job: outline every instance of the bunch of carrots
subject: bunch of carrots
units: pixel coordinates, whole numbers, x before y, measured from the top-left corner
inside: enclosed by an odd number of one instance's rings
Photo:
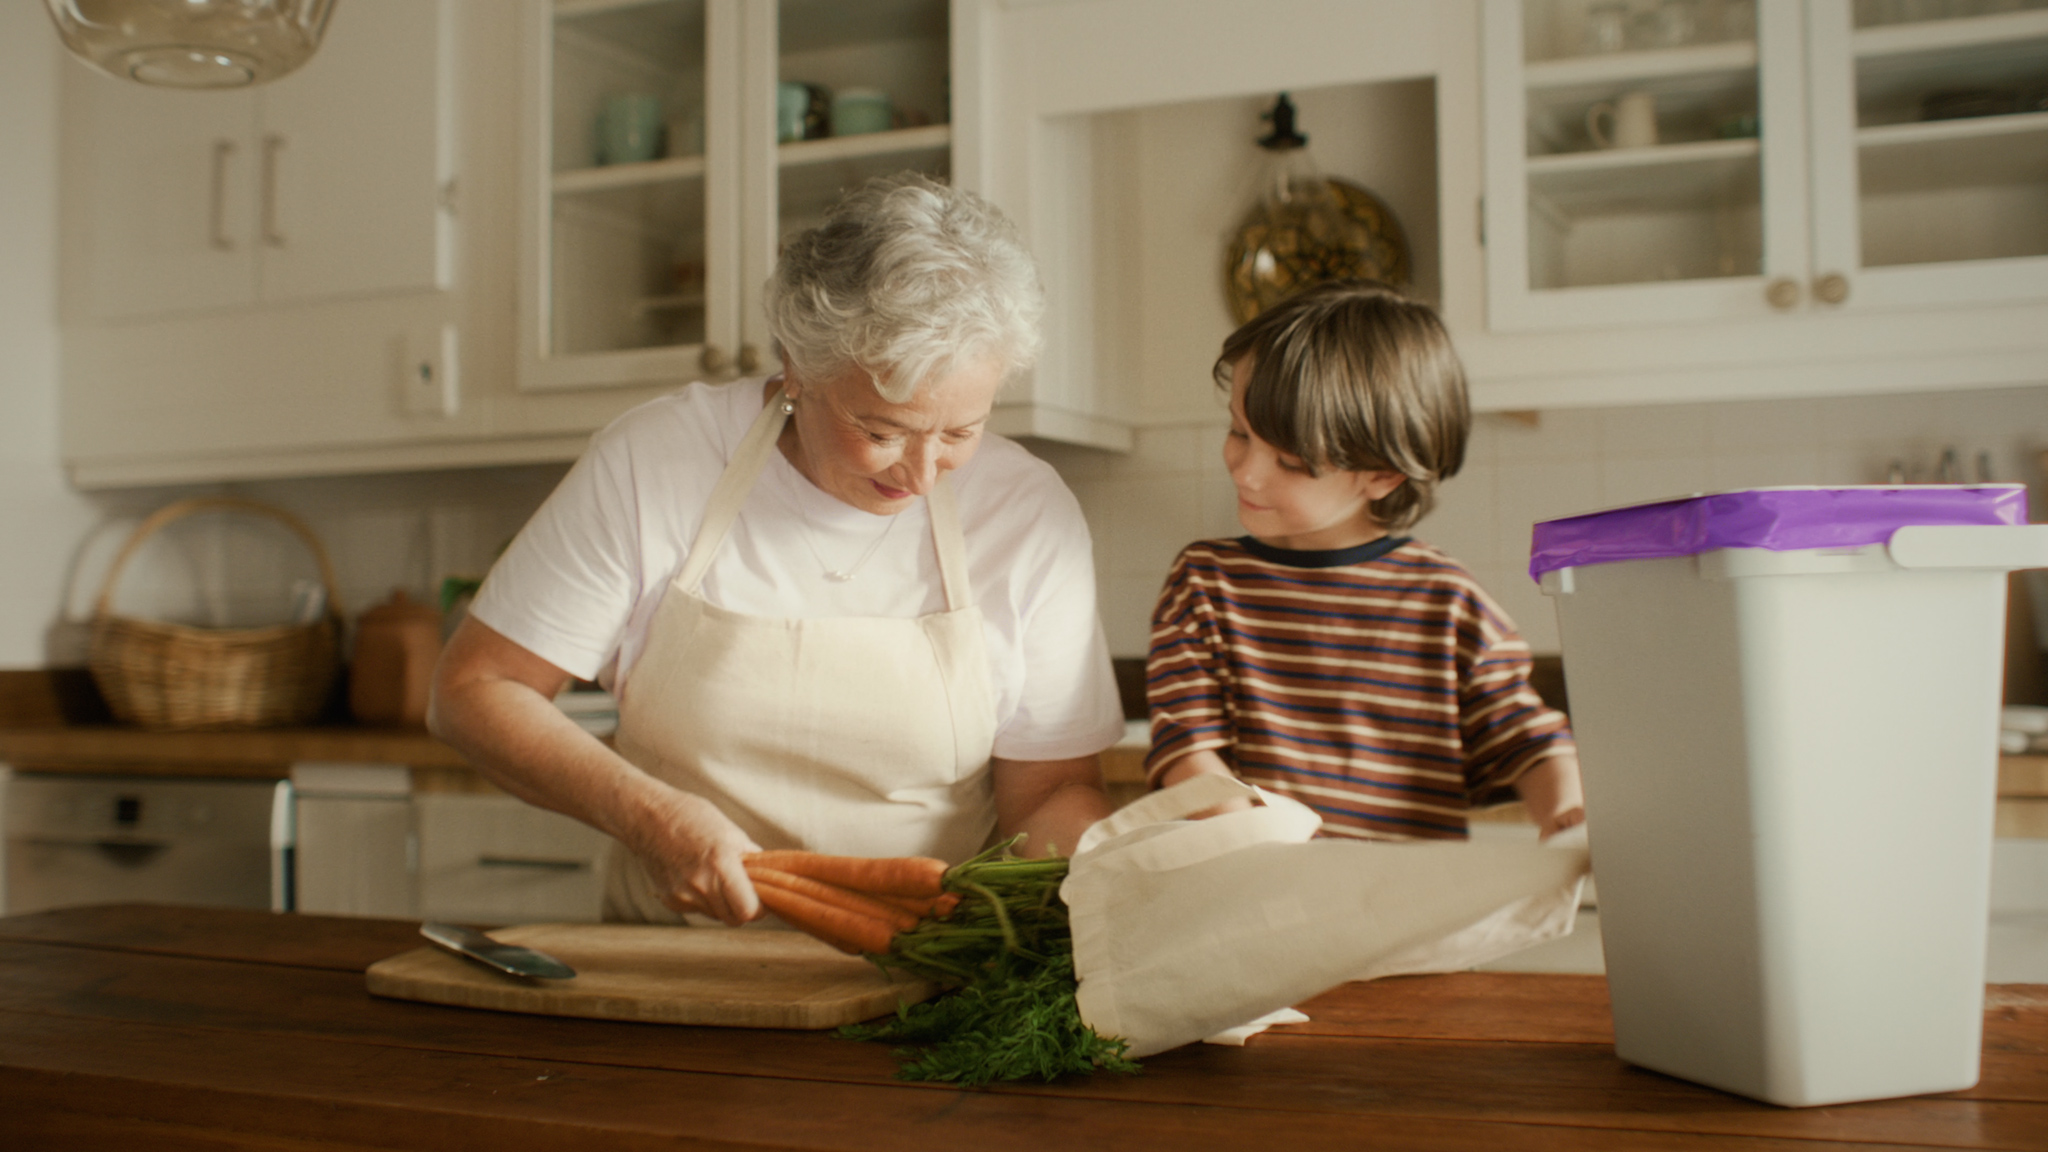
[[[797,850],[752,852],[743,858],[744,867],[764,906],[790,925],[850,954],[888,954],[895,934],[915,929],[921,921],[951,915],[961,898],[945,889],[946,862],[928,857],[870,858],[827,855]]]
[[[904,1042],[920,1047],[899,1049],[902,1078],[969,1085],[1106,1070],[1136,1072],[1121,1039],[1100,1036],[1080,1020],[1076,1006],[1071,934],[1065,905],[1057,894],[1069,866],[1063,857],[1021,858],[1011,854],[1016,838],[955,866],[922,857],[870,859],[781,850],[749,854],[742,861],[764,905],[793,927],[879,965],[948,987],[936,1000],[902,1006],[895,1017],[840,1029],[848,1038]]]

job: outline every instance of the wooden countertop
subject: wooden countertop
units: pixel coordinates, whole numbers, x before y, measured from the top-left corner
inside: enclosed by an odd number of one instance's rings
[[[895,1082],[888,1048],[809,1033],[665,1026],[524,1016],[376,999],[363,990],[363,968],[418,943],[414,923],[133,905],[57,911],[0,920],[0,1129],[9,1147],[396,1149],[704,1148],[1029,1150],[1106,1148],[1204,1150],[1388,1147],[1410,1149],[1717,1149],[1792,1152],[1830,1147],[2033,1148],[2048,1142],[2048,985],[1999,985],[1988,992],[1982,1083],[1970,1092],[1806,1110],[1764,1105],[1624,1065],[1613,1054],[1604,979],[1591,976],[1467,973],[1346,985],[1305,1005],[1312,1023],[1274,1030],[1239,1049],[1197,1045],[1149,1058],[1144,1073],[972,1090]]]
[[[285,778],[292,763],[307,761],[375,762],[434,768],[466,768],[466,762],[456,751],[423,731],[379,730],[349,727],[289,728],[191,732],[158,732],[109,724],[0,729],[0,762],[25,770]]]

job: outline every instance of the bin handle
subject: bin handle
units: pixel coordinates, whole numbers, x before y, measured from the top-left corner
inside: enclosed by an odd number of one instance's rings
[[[1908,525],[1895,530],[1886,546],[1893,562],[1907,569],[1988,569],[2008,571],[2048,567],[2048,524],[2019,525]]]

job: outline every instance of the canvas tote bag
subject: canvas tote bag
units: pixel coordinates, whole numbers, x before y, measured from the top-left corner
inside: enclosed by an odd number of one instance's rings
[[[1570,932],[1589,860],[1586,849],[1522,843],[1310,841],[1321,819],[1305,805],[1226,777],[1205,774],[1144,797],[1092,826],[1081,840],[1060,893],[1070,912],[1080,1017],[1100,1034],[1125,1038],[1137,1058],[1226,1032],[1351,980],[1406,973],[1462,970]],[[1256,806],[1199,821],[1187,816],[1239,797],[1253,799]]]

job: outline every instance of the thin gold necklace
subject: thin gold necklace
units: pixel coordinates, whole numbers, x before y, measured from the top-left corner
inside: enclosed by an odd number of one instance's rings
[[[826,562],[816,546],[814,538],[815,529],[803,500],[803,494],[798,492],[798,507],[804,522],[806,544],[828,580],[837,583],[850,583],[876,554],[901,514],[887,515],[887,522],[880,533],[853,564],[844,568],[835,568]]]

